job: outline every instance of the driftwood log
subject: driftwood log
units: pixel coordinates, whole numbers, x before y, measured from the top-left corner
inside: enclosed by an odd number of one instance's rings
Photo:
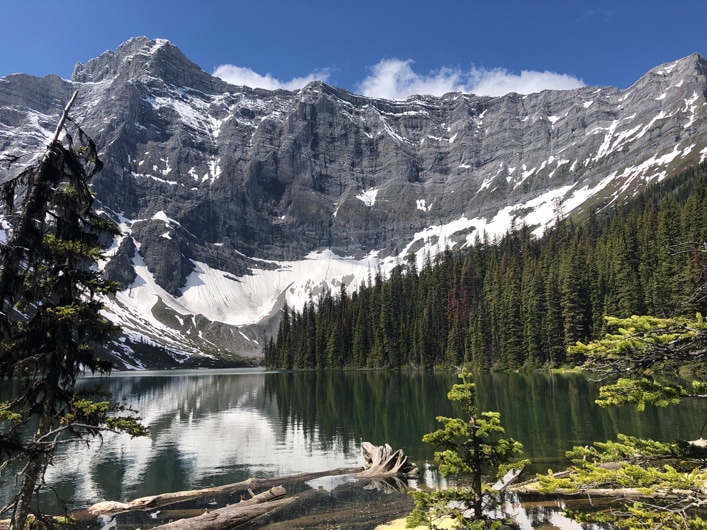
[[[364,452],[364,459],[368,465],[362,472],[361,467],[339,468],[326,471],[285,476],[268,479],[249,479],[241,482],[208,488],[160,494],[135,499],[129,502],[106,501],[97,503],[86,509],[75,513],[80,520],[94,519],[99,516],[110,515],[131,511],[151,510],[182,502],[195,500],[206,496],[225,495],[241,492],[250,492],[251,498],[223,508],[215,509],[193,517],[183,518],[155,527],[164,530],[220,530],[241,524],[266,514],[274,512],[297,500],[299,496],[283,498],[286,493],[283,484],[305,482],[328,476],[353,475],[357,478],[368,478],[373,479],[416,474],[417,466],[411,462],[401,449],[393,451],[390,445],[376,446],[366,441],[362,445]],[[256,495],[252,491],[270,488]],[[0,521],[0,530],[2,530],[4,521]]]
[[[209,495],[223,495],[243,491],[249,491],[257,489],[270,488],[279,485],[298,482],[304,482],[323,477],[351,474],[361,471],[359,466],[354,468],[339,468],[321,472],[307,473],[267,479],[249,479],[241,482],[209,488],[168,493],[139,498],[126,503],[111,501],[97,503],[86,509],[91,516],[108,515],[128,511],[153,509],[175,503],[197,499]]]
[[[297,497],[283,498],[286,494],[285,488],[281,486],[276,486],[247,500],[243,500],[236,504],[206,512],[200,516],[177,520],[154,528],[162,530],[219,530],[241,524],[278,509],[297,500]]]
[[[408,461],[408,458],[401,449],[393,451],[391,446],[387,444],[383,446],[376,446],[368,442],[363,442],[362,447],[364,451],[364,459],[367,464],[366,469],[355,476],[358,478],[365,478],[380,477],[404,474],[405,475],[414,473],[418,470],[416,465]]]

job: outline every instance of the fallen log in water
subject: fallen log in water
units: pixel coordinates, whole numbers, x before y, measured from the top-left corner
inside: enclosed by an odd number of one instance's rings
[[[287,491],[281,486],[276,486],[247,500],[222,508],[206,512],[199,516],[177,520],[154,528],[162,530],[220,530],[244,523],[262,515],[272,512],[296,500],[297,496],[283,499]]]
[[[273,487],[279,485],[296,482],[304,482],[323,477],[353,474],[361,470],[360,466],[353,468],[339,468],[327,471],[301,474],[265,479],[248,479],[244,481],[216,487],[168,493],[139,498],[126,503],[114,501],[106,501],[97,503],[88,508],[87,512],[94,517],[101,515],[109,515],[127,511],[152,509],[179,502],[192,500],[209,495],[223,495],[243,491]]]
[[[84,521],[98,517],[118,514],[123,512],[151,510],[178,503],[195,500],[207,496],[227,495],[240,492],[250,492],[252,498],[226,507],[217,509],[192,517],[182,518],[156,528],[172,530],[186,530],[207,529],[218,530],[234,526],[263,515],[280,509],[298,498],[278,498],[280,489],[285,496],[283,484],[305,482],[324,477],[355,474],[356,478],[382,478],[400,475],[411,475],[417,473],[417,466],[410,462],[402,450],[393,451],[390,445],[376,446],[368,442],[363,442],[364,458],[368,465],[362,472],[361,467],[339,468],[322,472],[306,473],[266,479],[250,479],[236,483],[202,489],[173,492],[138,498],[128,502],[106,501],[97,503],[84,510],[80,510],[71,514],[78,520]],[[252,490],[272,488],[255,496]],[[4,527],[0,520],[0,530]]]

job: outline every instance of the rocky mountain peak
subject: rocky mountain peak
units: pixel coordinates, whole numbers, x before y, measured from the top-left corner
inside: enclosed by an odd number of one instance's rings
[[[699,52],[694,52],[686,57],[660,65],[650,70],[649,73],[655,72],[668,74],[672,74],[677,78],[694,73],[700,75],[704,75],[707,70],[707,61]]]
[[[671,88],[680,88],[684,85],[691,85],[696,82],[704,82],[707,77],[707,61],[703,56],[698,53],[694,53],[686,57],[659,65],[651,69],[634,83],[627,91],[629,92],[634,89],[641,90],[650,90],[654,92]]]
[[[698,82],[704,82],[707,78],[707,61],[700,53],[694,53],[686,57],[675,62],[674,75],[677,83],[682,79],[686,80],[684,81],[698,80]]]
[[[84,64],[77,62],[70,80],[80,83],[98,83],[104,81],[118,79],[123,82],[137,79],[158,80],[168,85],[193,88],[205,92],[213,92],[216,86],[220,87],[223,83],[206,73],[195,63],[190,60],[174,45],[170,41],[163,39],[151,39],[143,36],[130,39],[122,44],[114,51],[107,51]]]

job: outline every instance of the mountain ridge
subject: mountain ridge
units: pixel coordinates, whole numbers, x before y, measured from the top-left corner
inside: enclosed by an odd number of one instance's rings
[[[651,69],[627,89],[593,87],[493,97],[459,93],[392,100],[369,98],[316,80],[296,91],[254,89],[231,85],[206,73],[169,41],[137,37],[74,68],[71,80],[13,75],[0,79],[0,154],[40,152],[65,101],[74,89],[80,89],[73,116],[100,146],[105,167],[92,184],[101,207],[122,225],[124,236],[114,244],[105,270],[125,288],[109,305],[107,312],[127,329],[122,359],[139,367],[132,345],[139,341],[162,347],[181,360],[201,355],[260,354],[263,333],[272,333],[284,301],[294,308],[325,289],[354,288],[375,270],[387,271],[411,252],[435,254],[448,246],[470,244],[476,236],[502,234],[512,225],[526,224],[539,234],[559,216],[603,207],[707,158],[707,61],[698,53]]]

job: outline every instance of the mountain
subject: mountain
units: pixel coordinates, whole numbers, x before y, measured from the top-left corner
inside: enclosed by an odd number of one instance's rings
[[[122,365],[135,368],[178,363],[206,364],[260,355],[263,336],[274,331],[283,303],[296,308],[325,289],[354,289],[376,271],[387,271],[415,251],[417,259],[525,224],[539,234],[557,218],[606,207],[707,158],[707,62],[698,53],[652,69],[629,88],[595,87],[493,98],[452,92],[441,97],[418,96],[392,101],[365,97],[316,81],[297,91],[271,91],[231,85],[206,73],[170,42],[137,37],[75,68],[70,81],[52,75],[42,78],[18,74],[0,78],[0,157],[22,155],[18,163],[0,170],[4,180],[42,153],[66,101],[78,89],[73,117],[99,145],[105,166],[92,183],[100,208],[119,223],[123,232],[109,251],[104,270],[124,288],[105,308],[108,315],[123,326],[125,335],[114,353]]]

